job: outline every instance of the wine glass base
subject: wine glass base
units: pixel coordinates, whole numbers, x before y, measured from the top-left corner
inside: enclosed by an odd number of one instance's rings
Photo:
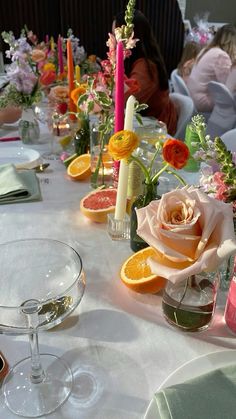
[[[31,367],[31,357],[27,358],[21,361],[14,366],[4,380],[3,385],[3,391],[6,404],[11,411],[17,415],[27,417],[38,417],[46,415],[53,412],[66,401],[70,394],[72,389],[73,379],[72,373],[70,369],[62,359],[50,354],[42,354],[40,357],[45,376],[42,382],[37,384],[32,383],[30,379]]]
[[[60,154],[56,154],[51,152],[45,152],[44,154],[43,152],[42,158],[46,160],[59,160],[60,158]]]

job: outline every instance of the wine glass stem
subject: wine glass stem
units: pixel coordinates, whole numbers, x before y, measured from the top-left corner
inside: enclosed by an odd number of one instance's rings
[[[29,338],[31,355],[31,374],[30,378],[32,383],[38,383],[42,382],[45,377],[45,376],[41,363],[39,351],[38,338],[38,333],[37,331],[33,332],[35,333],[29,334]]]

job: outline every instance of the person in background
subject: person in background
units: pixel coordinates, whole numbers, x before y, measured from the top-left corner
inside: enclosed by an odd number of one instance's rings
[[[18,107],[12,106],[11,107],[10,105],[5,108],[0,109],[0,126],[4,124],[11,124],[19,120],[21,116],[22,112],[22,109]]]
[[[231,68],[230,72],[226,81],[226,86],[230,91],[233,95],[236,95],[236,61],[234,61]]]
[[[190,74],[193,66],[196,60],[197,56],[202,48],[202,47],[199,43],[192,41],[186,43],[183,51],[181,59],[177,67],[177,73],[182,77],[186,84]]]
[[[211,81],[216,81],[225,84],[231,68],[232,62],[236,57],[236,29],[234,25],[228,24],[223,26],[218,30],[210,43],[200,52],[192,69],[191,73],[187,82],[187,86],[196,108],[198,112],[211,112],[213,108],[214,104],[210,96],[208,89],[208,83]]]
[[[125,59],[125,72],[127,77],[136,81],[139,87],[134,95],[139,102],[147,104],[148,108],[142,112],[142,116],[152,116],[163,122],[167,125],[168,133],[173,136],[176,132],[177,120],[177,111],[169,96],[168,77],[164,62],[158,45],[149,22],[141,11],[136,10],[134,14],[133,25],[134,23],[134,38],[140,39],[138,40],[135,47],[131,50],[131,55]],[[123,12],[116,16],[112,27],[119,27],[125,23]],[[129,92],[126,96],[126,101],[129,95]]]

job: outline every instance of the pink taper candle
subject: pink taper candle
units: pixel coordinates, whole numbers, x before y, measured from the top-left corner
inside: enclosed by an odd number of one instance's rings
[[[116,54],[116,63],[115,86],[115,127],[114,131],[117,132],[124,129],[124,63],[123,44],[120,40],[117,45]],[[116,188],[118,181],[120,163],[119,161],[114,161],[113,168],[113,175],[114,185]]]
[[[60,35],[58,37],[58,43],[57,41],[58,47],[58,60],[59,74],[63,74],[64,70],[63,58],[62,41],[62,39]]]
[[[123,130],[124,126],[124,61],[123,48],[123,44],[120,40],[117,45],[116,54],[116,64],[115,87],[115,132],[122,130]]]

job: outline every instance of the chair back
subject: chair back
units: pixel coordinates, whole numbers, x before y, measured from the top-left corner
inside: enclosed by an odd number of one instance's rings
[[[235,99],[227,87],[223,84],[215,81],[208,82],[208,88],[211,96],[214,103],[214,107],[208,120],[207,127],[207,133],[213,137],[220,136],[226,132],[236,127],[236,103]]]
[[[185,139],[185,132],[187,124],[191,121],[192,116],[194,112],[194,104],[191,98],[187,96],[177,93],[170,93],[170,98],[175,105],[177,112],[178,116],[177,129],[175,134],[175,138],[176,137],[183,140]]]
[[[171,83],[173,87],[175,93],[179,93],[186,96],[190,96],[190,93],[186,84],[182,77],[178,74],[177,69],[174,69],[171,74]]]
[[[233,151],[231,152],[236,152],[236,128],[224,133],[221,137],[222,140],[225,144],[228,150]]]

